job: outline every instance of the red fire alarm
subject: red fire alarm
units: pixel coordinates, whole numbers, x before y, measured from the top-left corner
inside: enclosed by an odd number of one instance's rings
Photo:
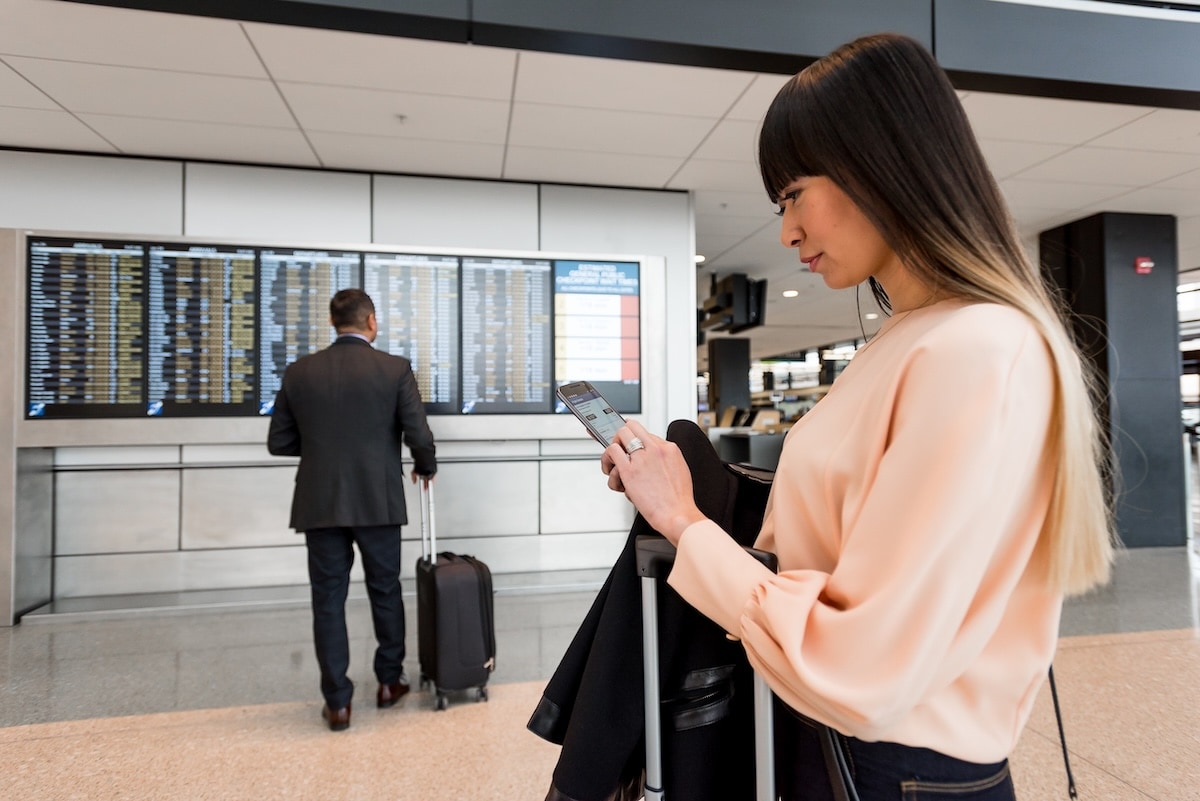
[[[1150,274],[1154,266],[1154,261],[1150,257],[1146,257],[1136,257],[1134,261],[1135,270],[1137,274]]]

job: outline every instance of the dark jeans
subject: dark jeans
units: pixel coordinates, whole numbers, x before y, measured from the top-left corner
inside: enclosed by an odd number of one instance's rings
[[[970,763],[929,749],[886,742],[868,742],[836,734],[845,750],[860,801],[1016,801],[1007,760],[989,764]],[[835,801],[815,725],[781,704],[776,703],[776,771],[779,796],[786,801]]]
[[[345,605],[356,543],[361,555],[377,645],[374,662],[374,671],[379,683],[394,683],[400,677],[405,653],[405,615],[399,579],[400,565],[400,526],[390,526],[313,529],[306,532],[313,618],[314,645],[321,675],[320,684],[321,692],[330,708],[338,709],[349,705],[354,686],[347,676],[350,654],[345,615]]]

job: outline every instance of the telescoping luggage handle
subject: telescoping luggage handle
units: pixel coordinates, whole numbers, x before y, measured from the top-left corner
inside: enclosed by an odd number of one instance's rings
[[[659,698],[659,668],[657,616],[657,579],[666,577],[675,559],[676,549],[667,539],[655,535],[639,535],[635,543],[638,569],[642,587],[643,642],[645,687],[644,698],[646,749],[645,801],[664,801],[661,738],[661,714]],[[764,679],[755,671],[754,681],[756,801],[775,801],[772,694]],[[760,550],[745,547],[747,552],[774,572],[778,569],[776,555]]]
[[[436,537],[434,515],[433,488],[432,482],[418,476],[418,483],[420,487],[421,537],[422,559],[426,561],[436,561]]]

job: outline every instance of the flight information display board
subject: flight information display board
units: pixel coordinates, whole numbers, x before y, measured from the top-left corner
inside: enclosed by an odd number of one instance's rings
[[[30,238],[27,245],[28,273],[27,336],[27,390],[26,417],[34,418],[141,416],[144,412],[146,254],[144,245],[134,243]]]
[[[286,366],[301,357],[326,347],[336,339],[336,333],[330,323],[329,302],[340,289],[361,287],[361,254],[357,252],[293,249],[264,249],[259,252],[259,295],[260,301],[258,414],[271,415]]]
[[[553,410],[551,260],[463,257],[461,272],[462,344],[462,412],[466,414],[485,413],[548,413]]]
[[[243,415],[255,413],[256,373],[256,325],[255,248],[234,246],[150,244],[148,248],[148,388],[146,414],[150,416]]]
[[[640,376],[640,263],[557,260],[554,264],[554,323],[555,379],[557,385],[577,381],[589,381],[617,411],[624,413],[641,413]],[[559,400],[555,410],[565,412],[565,407]]]
[[[364,253],[363,289],[374,301],[379,329],[375,345],[377,349],[410,359],[427,414],[454,414],[460,411],[459,260],[457,256],[380,253]]]
[[[287,365],[332,343],[337,336],[329,321],[329,300],[341,289],[361,287],[374,301],[378,326],[375,348],[410,359],[427,414],[545,414],[563,410],[553,391],[559,384],[588,380],[623,414],[641,413],[640,262],[542,257],[536,253],[502,256],[282,247],[28,234],[27,239],[25,418],[185,417],[270,415]]]

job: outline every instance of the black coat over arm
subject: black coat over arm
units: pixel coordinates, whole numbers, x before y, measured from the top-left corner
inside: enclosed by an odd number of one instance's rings
[[[623,549],[527,725],[535,734],[562,746],[546,801],[621,801],[640,798],[645,759],[641,605],[641,591],[634,549],[637,536],[656,533],[638,514]],[[753,675],[741,644],[727,638],[721,628],[688,605],[678,594],[663,583],[658,594],[664,777],[665,797],[697,801],[754,798]],[[752,545],[760,529],[769,487],[770,474],[750,477],[723,464],[704,432],[688,420],[672,422],[665,437],[678,445],[690,468],[698,507],[743,545]]]

